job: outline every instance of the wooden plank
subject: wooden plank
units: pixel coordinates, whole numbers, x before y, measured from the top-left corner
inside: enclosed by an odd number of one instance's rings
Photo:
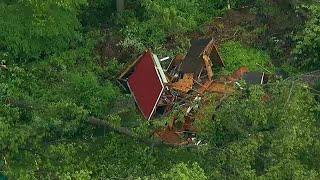
[[[193,85],[193,73],[189,73],[191,74],[186,74],[182,77],[184,78],[180,80],[179,81],[172,84],[171,85],[173,89],[180,91],[184,93],[186,93],[192,89]]]
[[[207,55],[203,55],[203,58],[207,72],[207,74],[210,82],[212,79],[213,75],[213,71],[211,65],[212,64],[210,59]]]
[[[200,94],[204,94],[210,86],[212,82],[213,81],[209,81],[205,82],[205,83],[199,90]]]

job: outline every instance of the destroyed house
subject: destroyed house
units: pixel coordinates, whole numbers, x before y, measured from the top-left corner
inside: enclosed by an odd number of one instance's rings
[[[163,106],[170,102],[171,98],[169,97],[165,98],[165,86],[168,82],[163,70],[160,64],[158,57],[149,50],[147,50],[138,58],[119,76],[118,80],[123,87],[129,90],[135,99],[136,103],[143,115],[149,121],[158,109],[163,111]]]
[[[191,40],[191,46],[186,56],[180,54],[173,58],[164,70],[160,63],[171,58],[164,58],[159,60],[158,57],[149,50],[146,51],[125,69],[118,79],[121,85],[130,91],[143,116],[148,120],[173,112],[173,117],[171,122],[165,128],[161,128],[154,132],[154,135],[166,143],[170,144],[179,145],[188,144],[194,141],[194,137],[198,130],[194,125],[198,118],[197,116],[200,108],[208,102],[206,93],[215,94],[216,108],[222,103],[220,102],[238,89],[243,89],[239,81],[243,80],[249,84],[260,84],[267,83],[269,76],[264,73],[254,72],[250,72],[247,66],[241,67],[231,75],[225,76],[217,74],[214,77],[214,67],[224,67],[225,65],[213,40],[207,39]],[[176,109],[179,111],[172,111]]]
[[[165,115],[172,110],[176,98],[180,97],[185,95],[194,89],[194,81],[204,82],[212,82],[213,74],[212,65],[213,67],[213,62],[218,64],[224,67],[224,63],[213,40],[209,39],[201,39],[191,41],[191,46],[186,56],[179,58],[174,58],[166,69],[163,69],[157,56],[149,50],[146,51],[125,69],[125,70],[118,78],[118,82],[128,91],[130,91],[137,105],[145,118],[149,120],[156,115]]]

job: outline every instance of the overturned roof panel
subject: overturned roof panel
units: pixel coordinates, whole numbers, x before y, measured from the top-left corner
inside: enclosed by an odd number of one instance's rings
[[[203,51],[211,40],[209,39],[203,39],[199,40],[192,40],[191,42],[191,46],[183,62],[182,67],[182,71],[184,74],[187,73],[192,73],[196,76],[198,76],[201,72],[202,69],[204,65],[203,61],[200,57]]]
[[[161,78],[156,68],[153,55],[150,51],[148,51],[139,58],[139,62],[135,65],[134,72],[130,76],[128,80],[128,85],[136,101],[139,108],[146,119],[150,120],[154,112],[160,97],[164,89],[164,86]]]

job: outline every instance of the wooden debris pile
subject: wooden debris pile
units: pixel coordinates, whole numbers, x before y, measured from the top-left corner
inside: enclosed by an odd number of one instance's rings
[[[183,123],[179,125],[176,115],[170,124],[166,128],[157,130],[154,134],[164,142],[169,144],[180,145],[194,143],[195,134],[197,130],[194,126],[195,119],[195,115],[203,102],[204,93],[213,93],[217,95],[218,99],[224,96],[235,92],[234,84],[245,77],[253,83],[262,83],[266,80],[264,74],[254,73],[250,73],[248,68],[242,67],[235,72],[231,76],[225,77],[215,77],[214,68],[219,67],[225,67],[224,62],[213,39],[201,39],[191,41],[191,46],[186,56],[178,55],[172,59],[166,69],[162,68],[161,61],[169,58],[160,59],[149,50],[145,51],[140,57],[131,64],[128,67],[118,78],[119,83],[126,89],[130,91],[144,117],[148,120],[167,115],[174,110],[178,110],[180,114],[183,113],[184,118]]]

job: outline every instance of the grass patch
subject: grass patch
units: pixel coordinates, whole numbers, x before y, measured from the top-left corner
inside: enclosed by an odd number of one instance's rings
[[[226,65],[225,69],[226,73],[231,73],[243,66],[247,66],[248,67],[250,71],[268,71],[273,72],[276,70],[275,69],[271,62],[271,59],[268,53],[264,51],[257,49],[249,47],[247,47],[238,42],[233,41],[229,41],[221,45],[221,53],[223,58]]]

